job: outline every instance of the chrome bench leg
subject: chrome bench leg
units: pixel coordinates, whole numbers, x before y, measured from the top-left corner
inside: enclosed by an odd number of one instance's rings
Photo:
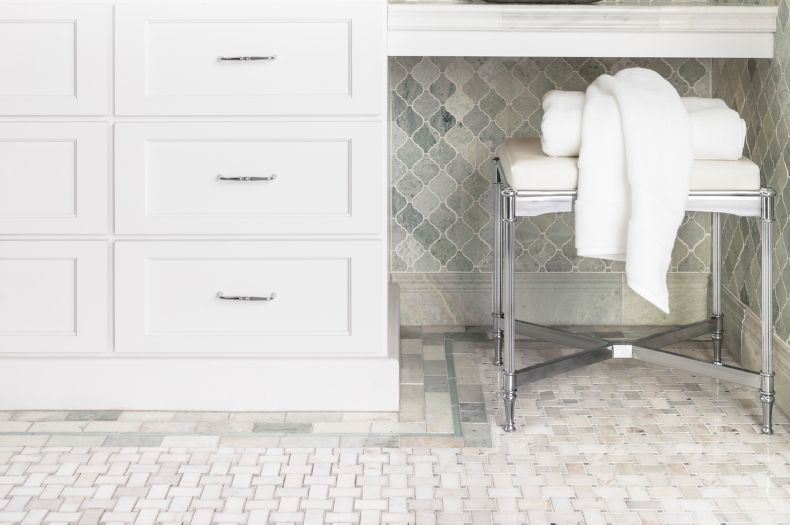
[[[712,215],[712,318],[715,322],[715,326],[711,336],[713,347],[713,364],[722,365],[723,323],[723,315],[721,303],[721,271],[722,267],[721,256],[721,214],[715,211]]]
[[[774,376],[772,360],[773,314],[773,267],[772,262],[773,240],[774,206],[775,190],[765,187],[761,191],[761,285],[762,360],[760,397],[762,405],[763,417],[762,434],[773,434],[772,421],[772,411],[775,397],[774,388]]]
[[[501,328],[503,314],[502,313],[502,238],[503,231],[502,212],[502,183],[499,159],[494,158],[494,176],[493,187],[494,209],[493,228],[494,232],[493,249],[492,298],[492,333],[494,345],[494,364],[500,367],[502,363],[503,332]]]
[[[503,301],[504,357],[503,381],[504,385],[503,397],[505,417],[504,429],[507,433],[515,430],[514,418],[516,395],[515,339],[515,227],[517,219],[515,207],[516,201],[516,192],[511,189],[502,191],[503,228],[504,230]]]

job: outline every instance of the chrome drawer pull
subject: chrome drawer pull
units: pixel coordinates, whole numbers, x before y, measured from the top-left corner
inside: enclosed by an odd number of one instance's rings
[[[231,57],[220,56],[217,60],[222,62],[227,61],[241,62],[252,61],[273,61],[277,59],[277,55],[272,55],[268,56],[229,56]]]
[[[277,177],[276,173],[272,175],[263,177],[247,176],[229,177],[221,175],[217,175],[217,180],[222,181],[246,182],[251,181],[275,181]]]
[[[273,301],[277,297],[276,293],[272,293],[269,297],[251,296],[225,296],[222,291],[217,293],[217,298],[221,300],[234,301],[259,302],[266,302]]]

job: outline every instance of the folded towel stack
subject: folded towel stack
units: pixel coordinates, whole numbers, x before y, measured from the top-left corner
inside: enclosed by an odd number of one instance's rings
[[[551,91],[544,96],[541,136],[542,148],[547,156],[574,159],[578,166],[577,196],[575,204],[576,249],[580,256],[626,261],[627,284],[637,293],[665,312],[669,311],[666,277],[677,232],[685,212],[694,160],[735,161],[742,158],[747,126],[738,113],[727,106],[723,100],[691,97],[681,98],[674,87],[655,71],[641,68],[629,68],[612,75],[601,75],[583,92]]]
[[[681,100],[689,114],[694,158],[700,160],[737,160],[742,158],[746,135],[746,123],[737,112],[729,108],[722,99],[686,97]],[[544,112],[541,129],[542,148],[545,154],[554,157],[577,157],[581,149],[582,135],[582,118],[587,94],[583,92],[553,90],[547,93],[543,99],[543,108]]]

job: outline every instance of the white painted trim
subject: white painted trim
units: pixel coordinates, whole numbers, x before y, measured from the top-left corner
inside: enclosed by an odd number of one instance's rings
[[[423,3],[390,3],[388,10],[388,26],[390,31],[438,30],[443,31],[518,31],[533,30],[566,32],[570,30],[626,32],[662,31],[666,32],[681,31],[750,33],[772,33],[776,31],[777,6],[668,5],[638,6],[614,5],[525,5],[521,4],[501,5],[461,5],[456,3],[443,5]]]
[[[671,58],[684,57],[709,58],[773,58],[774,33],[681,32],[549,31],[532,30],[528,31],[476,30],[461,31],[455,30],[389,30],[388,52],[389,56],[410,56],[563,57],[645,57]]]
[[[773,58],[773,40],[778,12],[778,6],[664,5],[654,6],[594,5],[475,5],[419,3],[391,3],[388,9],[388,55],[393,56],[436,56],[631,57]]]
[[[2,380],[0,384],[0,410],[40,409],[59,410],[82,409],[159,410],[251,411],[325,410],[330,411],[398,411],[399,379],[399,360],[386,357],[351,359],[330,358],[322,359],[191,358],[185,357],[151,358],[129,358],[115,356],[111,358],[7,358],[2,361]]]

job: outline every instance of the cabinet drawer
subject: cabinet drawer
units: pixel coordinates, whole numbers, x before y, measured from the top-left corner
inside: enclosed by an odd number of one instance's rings
[[[107,6],[98,4],[75,4],[58,2],[46,3],[21,2],[0,5],[0,111],[0,115],[98,115],[107,113],[108,40],[109,12]]]
[[[102,123],[0,123],[0,233],[17,234],[103,233],[107,231],[108,139],[108,126]]]
[[[116,349],[121,352],[186,353],[254,353],[287,355],[384,354],[386,350],[379,336],[384,333],[384,308],[385,264],[381,242],[375,241],[134,242],[116,243]]]
[[[108,267],[106,242],[0,242],[0,353],[23,353],[104,352],[107,347]]]
[[[120,4],[116,6],[116,110],[119,114],[212,115],[277,114],[380,114],[384,100],[385,26],[385,2],[377,0],[326,1],[291,0],[242,4],[224,3]]]
[[[377,233],[382,230],[386,204],[383,183],[383,138],[380,124],[374,123],[150,123],[120,124],[116,126],[116,230],[121,233]]]

